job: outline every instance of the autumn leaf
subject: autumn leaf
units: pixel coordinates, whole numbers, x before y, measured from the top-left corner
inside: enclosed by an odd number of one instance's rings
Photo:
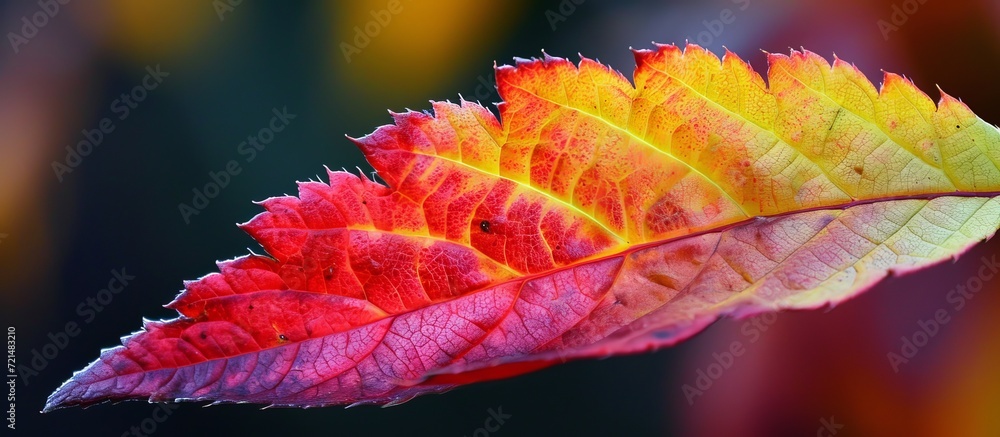
[[[937,105],[905,78],[887,72],[879,90],[853,66],[836,58],[832,64],[812,53],[770,54],[767,82],[731,51],[721,59],[696,45],[636,51],[635,86],[617,72],[584,57],[579,64],[548,56],[497,68],[500,119],[475,102],[433,103],[433,113],[393,113],[394,123],[355,141],[386,185],[344,172],[329,172],[329,183],[299,182],[299,197],[274,197],[261,203],[266,211],[242,226],[271,256],[251,255],[220,263],[218,272],[189,283],[169,306],[181,313],[177,319],[151,322],[72,377],[50,396],[44,411],[111,400],[251,402],[287,406],[401,402],[423,393],[444,391],[465,383],[512,376],[571,359],[640,352],[681,342],[720,317],[833,305],[855,296],[887,276],[917,270],[956,256],[1000,228],[1000,130],[978,118],[961,102],[943,93]]]

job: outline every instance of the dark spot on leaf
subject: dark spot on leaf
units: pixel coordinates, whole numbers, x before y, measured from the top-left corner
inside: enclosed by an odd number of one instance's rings
[[[324,277],[324,279],[329,281],[333,276],[334,272],[333,266],[328,268],[323,271]]]
[[[860,166],[854,166],[853,168],[854,172],[860,175],[863,173],[863,168]]]
[[[367,201],[365,200],[363,200],[362,203],[363,205],[367,205]]]
[[[679,228],[683,228],[689,226],[688,215],[682,207],[670,200],[664,198],[655,203],[649,210],[646,218],[647,224],[652,231],[658,233],[665,233]]]
[[[203,330],[199,335],[200,338],[204,340],[205,339],[207,339],[207,335]]]
[[[279,334],[279,339],[282,341],[286,341],[289,339],[283,334]]]
[[[831,131],[834,126],[839,118],[839,117],[843,111],[843,107],[839,108],[833,120],[828,128],[828,131]]]
[[[677,281],[669,276],[661,274],[656,273],[649,275],[649,280],[654,283],[667,288],[672,289],[679,289],[680,287]]]
[[[482,220],[480,224],[480,228],[482,232],[487,233],[487,234],[491,232],[490,226],[490,222],[486,220]]]
[[[832,214],[827,214],[822,216],[819,220],[820,223],[822,223],[822,227],[824,228],[828,226],[832,222],[837,218]]]
[[[248,310],[252,311],[254,308],[254,307],[252,304],[248,306]]]

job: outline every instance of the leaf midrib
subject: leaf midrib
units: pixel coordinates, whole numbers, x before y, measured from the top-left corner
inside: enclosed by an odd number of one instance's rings
[[[511,87],[522,91],[538,99],[568,110],[574,111],[602,122],[607,126],[627,136],[638,143],[679,163],[686,167],[692,172],[704,179],[707,182],[716,187],[721,194],[742,212],[745,217],[751,217],[742,204],[736,201],[729,192],[721,187],[716,181],[709,177],[696,167],[667,151],[661,149],[627,129],[616,125],[603,118],[567,104],[564,104],[548,99],[510,82],[505,82]],[[506,123],[503,127],[507,128]]]
[[[599,262],[616,257],[623,257],[640,250],[674,242],[680,240],[723,231],[748,224],[755,220],[780,218],[786,216],[816,211],[844,209],[875,203],[908,200],[931,200],[943,197],[979,197],[1000,199],[1000,191],[993,192],[967,192],[937,193],[870,199],[854,201],[842,204],[815,207],[780,213],[769,216],[754,217],[724,225],[676,237],[633,245],[619,252],[611,254],[601,254],[543,272],[525,275],[506,281],[488,284],[481,288],[470,291],[456,298],[463,297],[499,286],[510,281],[522,281],[522,283],[568,269]],[[351,328],[357,329],[377,323],[381,323],[430,306],[421,307],[390,315],[385,318],[373,321]],[[178,366],[173,369],[199,365],[207,362],[260,353],[266,349],[256,351],[246,352],[229,356],[210,359],[200,362]],[[131,374],[149,372],[157,370],[170,369],[166,367],[160,369],[144,370],[119,374],[89,382],[90,385],[110,379]],[[306,339],[281,345],[283,347],[325,337],[321,336]],[[172,320],[181,320],[187,318],[183,316]],[[447,301],[439,301],[430,305],[440,304]],[[519,293],[513,300],[515,304]],[[347,331],[341,331],[330,335],[341,333]]]

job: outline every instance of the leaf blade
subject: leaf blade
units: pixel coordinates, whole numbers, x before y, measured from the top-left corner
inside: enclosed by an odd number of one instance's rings
[[[770,55],[769,85],[731,52],[721,60],[697,47],[657,46],[656,51],[637,51],[636,87],[604,65],[584,58],[578,66],[553,56],[497,68],[502,123],[476,103],[434,103],[435,116],[413,112],[392,115],[396,122],[356,141],[388,186],[341,172],[329,172],[330,183],[300,182],[299,195],[262,201],[265,211],[243,226],[274,258],[252,255],[219,264],[220,272],[189,283],[170,306],[181,318],[151,323],[74,376],[49,397],[45,410],[120,399],[245,401],[293,406],[401,402],[419,394],[443,391],[467,382],[509,376],[570,359],[638,352],[683,341],[720,316],[836,304],[863,291],[891,273],[919,269],[953,256],[994,233],[1000,223],[1000,131],[985,124],[960,102],[945,95],[938,108],[909,82],[890,74],[879,92],[856,69],[837,59],[832,65],[814,54]]]

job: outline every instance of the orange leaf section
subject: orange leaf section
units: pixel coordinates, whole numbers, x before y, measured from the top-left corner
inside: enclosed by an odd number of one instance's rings
[[[497,68],[502,123],[478,103],[433,103],[434,115],[415,112],[392,114],[395,122],[355,141],[388,186],[342,172],[329,172],[330,183],[300,182],[299,196],[267,199],[264,212],[243,226],[272,257],[252,255],[219,264],[220,271],[189,283],[170,307],[181,313],[178,319],[150,323],[71,378],[51,396],[45,410],[122,399],[233,401],[298,406],[396,402],[470,382],[513,375],[569,359],[635,352],[677,343],[719,317],[790,308],[813,308],[846,300],[891,273],[921,268],[953,256],[994,233],[1000,224],[1000,133],[946,94],[937,107],[907,80],[888,73],[881,91],[843,60],[829,63],[809,52],[770,56],[769,85],[731,52],[721,60],[699,47],[662,46],[636,52],[635,86],[605,66],[584,58],[578,66],[552,56]]]
[[[504,137],[499,123],[489,111],[478,105],[465,102],[460,106],[446,103],[434,103],[436,117],[416,112],[393,114],[396,124],[382,127],[372,134],[357,141],[371,164],[399,197],[420,206],[425,213],[426,232],[471,248],[519,273],[543,272],[595,254],[620,243],[616,236],[579,209],[528,184],[497,174]]]
[[[299,184],[299,197],[272,198],[260,203],[268,210],[241,227],[253,236],[275,260],[254,256],[219,265],[221,272],[187,284],[186,289],[170,306],[190,318],[207,315],[215,300],[245,292],[232,284],[249,281],[258,290],[295,290],[311,293],[342,296],[367,301],[371,306],[368,312],[379,317],[421,307],[431,302],[448,299],[493,282],[513,278],[516,273],[457,241],[450,241],[427,231],[427,216],[422,207],[402,194],[363,178],[342,172],[329,172],[330,184],[307,182]],[[219,313],[223,318],[240,320],[245,316],[256,316],[246,320],[268,320],[274,315],[252,314],[248,308],[246,313],[229,312]]]

